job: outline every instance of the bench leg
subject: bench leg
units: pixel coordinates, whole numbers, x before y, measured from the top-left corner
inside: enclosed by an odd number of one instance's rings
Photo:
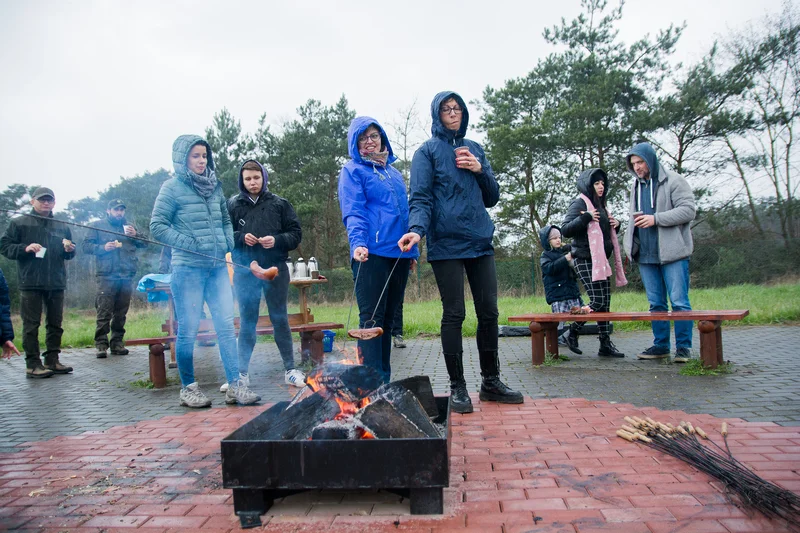
[[[154,386],[154,388],[165,388],[167,383],[165,366],[164,351],[163,344],[160,343],[156,344],[151,344],[149,347],[149,361],[150,379]]]
[[[704,366],[711,368],[716,368],[722,361],[722,354],[720,321],[699,321],[698,326],[700,333],[700,346],[701,358]]]
[[[529,329],[531,332],[532,360],[532,364],[535,366],[539,366],[543,364],[545,359],[545,344],[544,340],[545,334],[545,329],[543,324],[536,322],[530,322]]]
[[[324,334],[322,331],[315,331],[311,332],[300,332],[301,342],[301,359],[304,363],[310,356],[313,366],[317,366],[323,364],[324,354],[324,348],[323,344]]]
[[[545,331],[545,344],[546,352],[552,355],[554,359],[559,359],[558,333],[557,332],[559,323],[555,322],[543,324]]]

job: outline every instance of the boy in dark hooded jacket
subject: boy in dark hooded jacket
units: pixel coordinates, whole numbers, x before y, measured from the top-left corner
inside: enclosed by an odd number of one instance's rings
[[[298,387],[304,386],[305,375],[294,366],[292,338],[288,319],[287,306],[289,275],[286,263],[289,251],[295,249],[301,243],[302,233],[299,220],[291,203],[267,190],[268,174],[261,164],[253,160],[247,160],[240,169],[238,183],[241,193],[228,201],[228,209],[234,229],[234,249],[232,253],[234,263],[247,266],[254,260],[263,268],[278,267],[279,273],[274,280],[259,280],[248,269],[236,267],[233,278],[240,312],[240,330],[238,340],[238,349],[240,380],[247,382],[249,364],[256,340],[256,330],[262,291],[266,300],[269,317],[274,329],[274,335],[285,369],[285,383]]]
[[[572,308],[583,306],[574,268],[570,245],[562,245],[560,227],[553,225],[546,225],[538,232],[543,249],[540,260],[546,300],[554,313],[570,312]],[[565,345],[573,352],[577,354],[582,354],[578,344],[578,336],[584,322],[572,322],[569,327],[569,331],[562,334],[559,338],[559,343]],[[559,331],[565,326],[562,321],[559,325]]]

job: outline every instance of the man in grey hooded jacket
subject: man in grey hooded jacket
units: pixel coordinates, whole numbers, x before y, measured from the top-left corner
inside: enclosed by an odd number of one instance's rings
[[[654,150],[649,143],[643,142],[634,146],[626,158],[627,168],[634,176],[630,191],[629,209],[630,217],[628,228],[624,235],[623,246],[629,258],[637,262],[650,306],[650,311],[668,311],[667,302],[668,297],[673,311],[691,310],[689,298],[689,259],[693,251],[693,242],[690,224],[695,217],[696,207],[693,193],[687,181],[680,175],[667,169],[660,163]],[[669,357],[670,349],[670,323],[665,321],[653,321],[652,326],[654,337],[653,345],[638,355],[639,359],[659,359]],[[693,321],[675,321],[675,362],[686,363],[691,357]]]

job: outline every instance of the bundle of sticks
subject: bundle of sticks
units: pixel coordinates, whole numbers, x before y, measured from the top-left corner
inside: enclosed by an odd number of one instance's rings
[[[784,489],[760,477],[732,456],[727,441],[727,423],[723,422],[721,429],[725,449],[710,439],[703,429],[688,422],[682,422],[677,426],[661,423],[648,417],[644,418],[625,416],[626,423],[615,433],[621,438],[633,442],[638,440],[646,445],[679,459],[721,481],[727,489],[737,494],[743,502],[754,507],[770,518],[784,519],[795,529],[800,527],[800,497],[792,492]],[[711,444],[707,445],[702,444],[698,436]]]

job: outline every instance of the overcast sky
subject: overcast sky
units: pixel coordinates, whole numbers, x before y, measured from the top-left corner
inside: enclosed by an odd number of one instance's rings
[[[465,0],[445,3],[417,0],[382,3],[313,0],[297,1],[120,1],[116,0],[78,1],[0,0],[0,189],[15,182],[40,183],[54,188],[60,209],[71,200],[95,195],[120,179],[163,167],[171,169],[171,144],[179,134],[204,132],[215,113],[225,107],[252,133],[262,112],[273,125],[294,117],[294,110],[312,97],[330,106],[344,93],[358,114],[367,114],[387,123],[416,99],[426,115],[432,95],[441,90],[456,90],[467,100],[479,98],[486,85],[497,87],[530,71],[538,60],[554,50],[542,37],[542,30],[580,13],[580,0],[543,1]],[[629,0],[624,9],[620,38],[627,43],[672,24],[688,23],[674,59],[690,64],[706,54],[715,38],[780,9],[780,0]]]

